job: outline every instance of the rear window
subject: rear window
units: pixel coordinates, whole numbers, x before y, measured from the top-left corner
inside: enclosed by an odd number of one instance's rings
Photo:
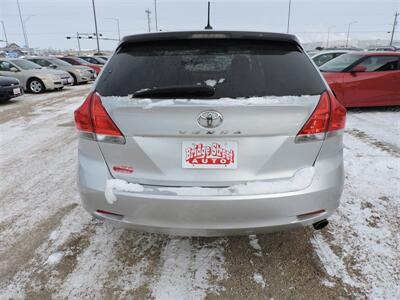
[[[125,45],[111,58],[100,78],[96,89],[102,96],[126,96],[131,95],[140,90],[173,86],[207,85],[215,87],[215,94],[208,98],[230,98],[260,96],[314,95],[322,93],[326,88],[318,72],[310,61],[306,54],[302,53],[296,46],[288,43],[274,43],[263,41],[214,40],[184,40],[178,41],[153,42]]]

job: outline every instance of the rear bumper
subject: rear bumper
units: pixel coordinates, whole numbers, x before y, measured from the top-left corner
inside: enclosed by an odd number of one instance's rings
[[[20,86],[11,86],[7,87],[0,87],[0,100],[4,100],[9,99],[23,95],[23,88]],[[14,93],[14,90],[17,90],[15,89],[19,89],[19,93]]]
[[[46,90],[53,90],[63,88],[64,86],[63,80],[59,79],[59,80],[52,81],[48,80],[43,80],[44,85]]]
[[[112,204],[107,202],[104,194],[106,181],[112,177],[99,153],[99,160],[94,159],[92,151],[90,161],[83,152],[79,156],[79,187],[84,208],[95,217],[110,221],[120,226],[142,231],[179,235],[202,236],[213,236],[247,234],[276,231],[309,225],[330,216],[338,206],[342,191],[344,178],[342,154],[342,150],[334,155],[327,155],[323,160],[315,162],[315,172],[313,180],[309,186],[299,191],[270,194],[242,195],[225,195],[221,196],[209,195],[192,195],[188,196],[143,192],[116,192],[117,201]],[[312,211],[325,210],[323,212],[307,216],[298,216]],[[121,216],[102,213],[97,210],[112,212]]]
[[[237,199],[229,197],[190,199],[171,199],[159,197],[155,198],[147,195],[129,194],[119,194],[117,202],[109,205],[104,198],[104,193],[81,188],[81,194],[84,208],[93,215],[98,218],[113,222],[118,226],[131,228],[136,230],[159,233],[178,235],[203,236],[213,236],[251,234],[284,230],[308,225],[329,217],[339,205],[341,189],[334,187],[328,190],[311,192],[303,190],[301,193],[248,196]],[[322,209],[326,211],[312,215],[303,217],[298,215]],[[121,215],[121,216],[105,214],[97,210],[110,211]]]

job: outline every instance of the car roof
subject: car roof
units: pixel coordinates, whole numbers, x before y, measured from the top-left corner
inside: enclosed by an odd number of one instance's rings
[[[241,31],[218,31],[202,30],[200,31],[185,31],[167,32],[163,32],[140,34],[126,36],[121,40],[120,46],[127,43],[140,42],[157,41],[176,40],[199,39],[241,39],[260,40],[264,40],[286,42],[294,44],[300,46],[300,42],[295,35],[279,33],[263,32]]]
[[[26,56],[22,58],[27,59],[37,58],[41,59],[49,59],[54,58],[56,57],[46,56]]]
[[[389,56],[387,55],[392,56],[400,56],[400,52],[390,51],[364,51],[366,52],[361,52],[365,54],[365,56],[380,55]]]
[[[360,51],[344,50],[321,50],[323,51],[319,51],[316,53],[311,54],[314,56],[317,56],[323,54],[340,53],[347,53],[354,52],[358,52]]]

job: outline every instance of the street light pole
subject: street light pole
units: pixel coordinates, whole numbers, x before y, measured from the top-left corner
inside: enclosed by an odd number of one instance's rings
[[[119,42],[121,40],[120,29],[119,19],[117,18],[107,18],[105,19],[112,20],[116,21],[117,25],[118,37]]]
[[[30,54],[30,49],[28,40],[27,35],[25,28],[25,25],[22,18],[21,8],[20,5],[19,0],[17,0],[17,4],[19,13],[19,16],[22,28],[25,43],[25,47],[29,50],[28,51]]]
[[[151,12],[148,8],[147,10],[145,10],[146,15],[147,13],[148,25],[148,32],[151,32],[151,21],[150,16]]]
[[[5,25],[3,20],[1,20],[2,26],[3,31],[5,39],[6,47],[8,46],[8,40],[6,32]]]
[[[327,43],[326,47],[328,48],[329,47],[330,35],[331,29],[335,28],[335,26],[330,26],[332,27],[328,27],[328,30]]]
[[[205,28],[205,30],[212,30],[213,28],[210,24],[210,1],[208,1],[208,11],[207,24]]]
[[[100,53],[99,37],[98,33],[97,20],[95,6],[94,0],[92,0],[93,13],[94,17],[95,28],[96,38],[97,48],[97,52]]]
[[[351,25],[357,23],[357,21],[352,21],[354,22],[350,22],[348,25],[347,36],[346,43],[346,47],[348,47],[349,36],[350,34],[350,29]]]
[[[390,46],[392,46],[395,32],[397,24],[397,18],[400,14],[400,13],[397,13],[396,11],[395,16],[394,22],[393,24],[393,28],[391,34]]]
[[[155,27],[157,33],[158,31],[158,23],[157,8],[157,0],[154,0],[154,4],[155,20]]]
[[[290,29],[290,25],[291,9],[291,0],[289,0],[288,12],[287,25],[287,32],[288,34]]]

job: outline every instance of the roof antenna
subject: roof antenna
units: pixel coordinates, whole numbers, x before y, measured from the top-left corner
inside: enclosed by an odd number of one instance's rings
[[[208,1],[208,17],[207,26],[203,29],[208,30],[212,30],[213,28],[210,24],[210,1]]]

